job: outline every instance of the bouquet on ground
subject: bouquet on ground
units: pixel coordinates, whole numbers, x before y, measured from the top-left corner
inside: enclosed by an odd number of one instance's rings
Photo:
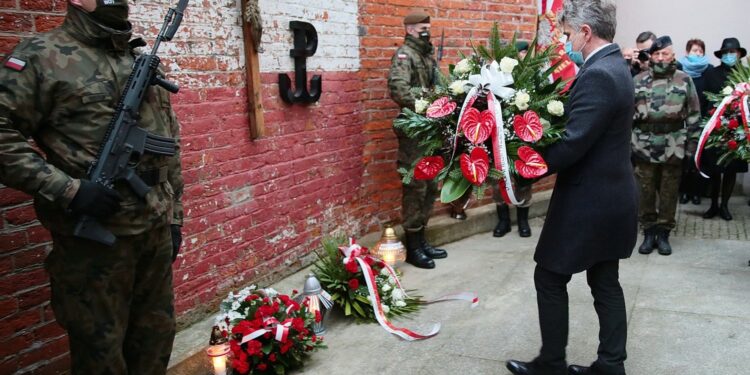
[[[307,299],[299,303],[292,299],[297,294],[296,290],[291,296],[279,294],[272,289],[256,289],[253,285],[235,294],[231,292],[221,304],[220,314],[217,318],[217,323],[223,334],[228,336],[232,356],[231,365],[237,374],[262,374],[266,373],[283,374],[288,370],[301,367],[311,352],[324,347],[322,337],[318,337],[313,333],[312,326],[313,322],[319,322],[322,318],[319,312],[312,313],[309,309]]]
[[[710,148],[718,150],[719,157],[718,164],[725,165],[734,160],[739,160],[750,163],[750,128],[748,124],[750,120],[750,68],[739,63],[732,71],[729,77],[728,85],[721,94],[706,93],[707,98],[714,103],[715,107],[711,111],[711,116],[706,124],[699,140],[698,151],[696,155],[696,165],[700,171],[700,159],[704,148]]]
[[[379,296],[380,308],[387,319],[416,312],[420,309],[420,299],[406,294],[400,287],[393,271],[380,260],[368,254],[368,249],[358,246],[359,250],[347,255],[342,249],[349,242],[342,238],[323,238],[322,243],[323,247],[322,251],[317,253],[318,259],[314,266],[314,273],[323,287],[330,295],[335,304],[342,308],[346,316],[352,316],[358,321],[368,321],[375,322],[376,318],[367,284],[365,272],[372,273],[376,289]],[[364,270],[355,258],[360,257],[370,268]]]
[[[496,24],[486,46],[481,45],[473,49],[473,53],[449,68],[449,75],[440,77],[438,84],[431,90],[415,90],[416,103],[414,111],[404,108],[401,116],[393,125],[409,137],[419,141],[421,156],[410,170],[400,169],[405,184],[413,179],[442,181],[441,201],[447,203],[460,198],[471,188],[476,196],[482,196],[485,188],[498,182],[504,199],[511,204],[521,204],[515,199],[513,184],[529,184],[537,180],[547,172],[547,165],[541,153],[546,147],[560,139],[564,130],[565,118],[565,81],[551,79],[551,74],[559,64],[550,64],[556,57],[556,47],[539,48],[534,40],[530,45],[528,54],[522,59],[515,47],[516,37],[509,43],[502,42]]]

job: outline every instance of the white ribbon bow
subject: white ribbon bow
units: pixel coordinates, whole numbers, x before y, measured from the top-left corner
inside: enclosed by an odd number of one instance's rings
[[[507,101],[509,99],[514,95],[516,90],[506,86],[513,85],[514,81],[511,73],[506,73],[501,70],[497,61],[494,61],[490,64],[482,67],[479,75],[471,75],[469,78],[469,83],[475,87],[483,86],[487,88],[495,95]]]

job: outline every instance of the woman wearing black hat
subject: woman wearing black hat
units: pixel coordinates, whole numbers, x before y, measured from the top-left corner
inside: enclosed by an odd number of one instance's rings
[[[706,173],[711,177],[711,206],[702,216],[707,219],[712,218],[718,214],[724,220],[732,220],[732,216],[728,209],[728,202],[734,188],[737,173],[748,172],[748,164],[736,159],[724,166],[718,165],[719,154],[713,149],[705,149],[703,163]],[[706,72],[705,77],[705,92],[720,93],[728,84],[727,80],[731,71],[747,54],[746,49],[742,48],[737,38],[727,38],[723,40],[721,48],[713,53],[721,61],[721,65]],[[721,203],[719,206],[719,195],[721,191]]]

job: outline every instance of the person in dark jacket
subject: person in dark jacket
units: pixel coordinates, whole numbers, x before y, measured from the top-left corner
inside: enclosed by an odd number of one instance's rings
[[[713,149],[705,149],[702,164],[704,168],[704,172],[710,176],[711,198],[711,207],[704,213],[703,218],[709,219],[714,217],[718,214],[724,220],[732,220],[732,216],[728,209],[728,202],[734,188],[736,180],[736,173],[748,172],[748,164],[738,160],[734,160],[725,165],[718,165],[719,154]],[[717,67],[708,71],[705,75],[705,91],[713,93],[720,93],[728,84],[728,76],[735,65],[740,63],[739,60],[747,55],[746,49],[742,48],[737,38],[727,38],[723,40],[721,48],[714,52],[714,56],[721,59],[721,64]],[[719,206],[719,195],[721,195],[721,203]]]
[[[564,33],[568,36],[568,53],[572,60],[583,64],[571,88],[566,110],[568,118],[563,139],[548,148],[543,156],[551,173],[558,173],[547,215],[534,256],[537,265],[534,276],[537,298],[542,344],[539,355],[532,362],[508,361],[506,366],[511,373],[538,375],[591,374],[625,375],[627,321],[624,296],[619,281],[619,260],[630,257],[636,242],[638,227],[638,189],[630,160],[634,94],[633,80],[619,47],[613,43],[616,21],[616,7],[612,0],[567,0],[560,17]],[[567,368],[565,351],[568,335],[568,302],[567,285],[573,274],[586,271],[599,321],[599,343],[598,357],[590,367],[572,365]]]
[[[707,117],[710,105],[704,93],[705,81],[705,76],[708,71],[713,68],[705,54],[705,43],[699,39],[690,39],[686,45],[686,51],[687,55],[679,59],[685,73],[689,75],[693,81],[700,103],[701,117]],[[682,174],[679,190],[681,194],[679,202],[685,204],[691,201],[696,205],[701,203],[701,196],[706,188],[706,180],[698,172],[692,159],[687,158],[683,159]]]

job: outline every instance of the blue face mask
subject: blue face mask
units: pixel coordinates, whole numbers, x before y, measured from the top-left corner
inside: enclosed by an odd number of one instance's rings
[[[705,59],[705,57],[703,56],[697,55],[695,54],[691,54],[687,56],[687,60],[691,63],[695,64],[703,62]]]
[[[736,64],[737,60],[737,54],[735,53],[726,53],[724,54],[723,54],[721,59],[722,63],[723,63],[728,66],[733,66]]]
[[[565,51],[568,56],[572,62],[574,62],[577,66],[581,67],[584,63],[585,61],[583,55],[581,51],[573,51],[573,45],[571,41],[567,41],[565,44]]]

